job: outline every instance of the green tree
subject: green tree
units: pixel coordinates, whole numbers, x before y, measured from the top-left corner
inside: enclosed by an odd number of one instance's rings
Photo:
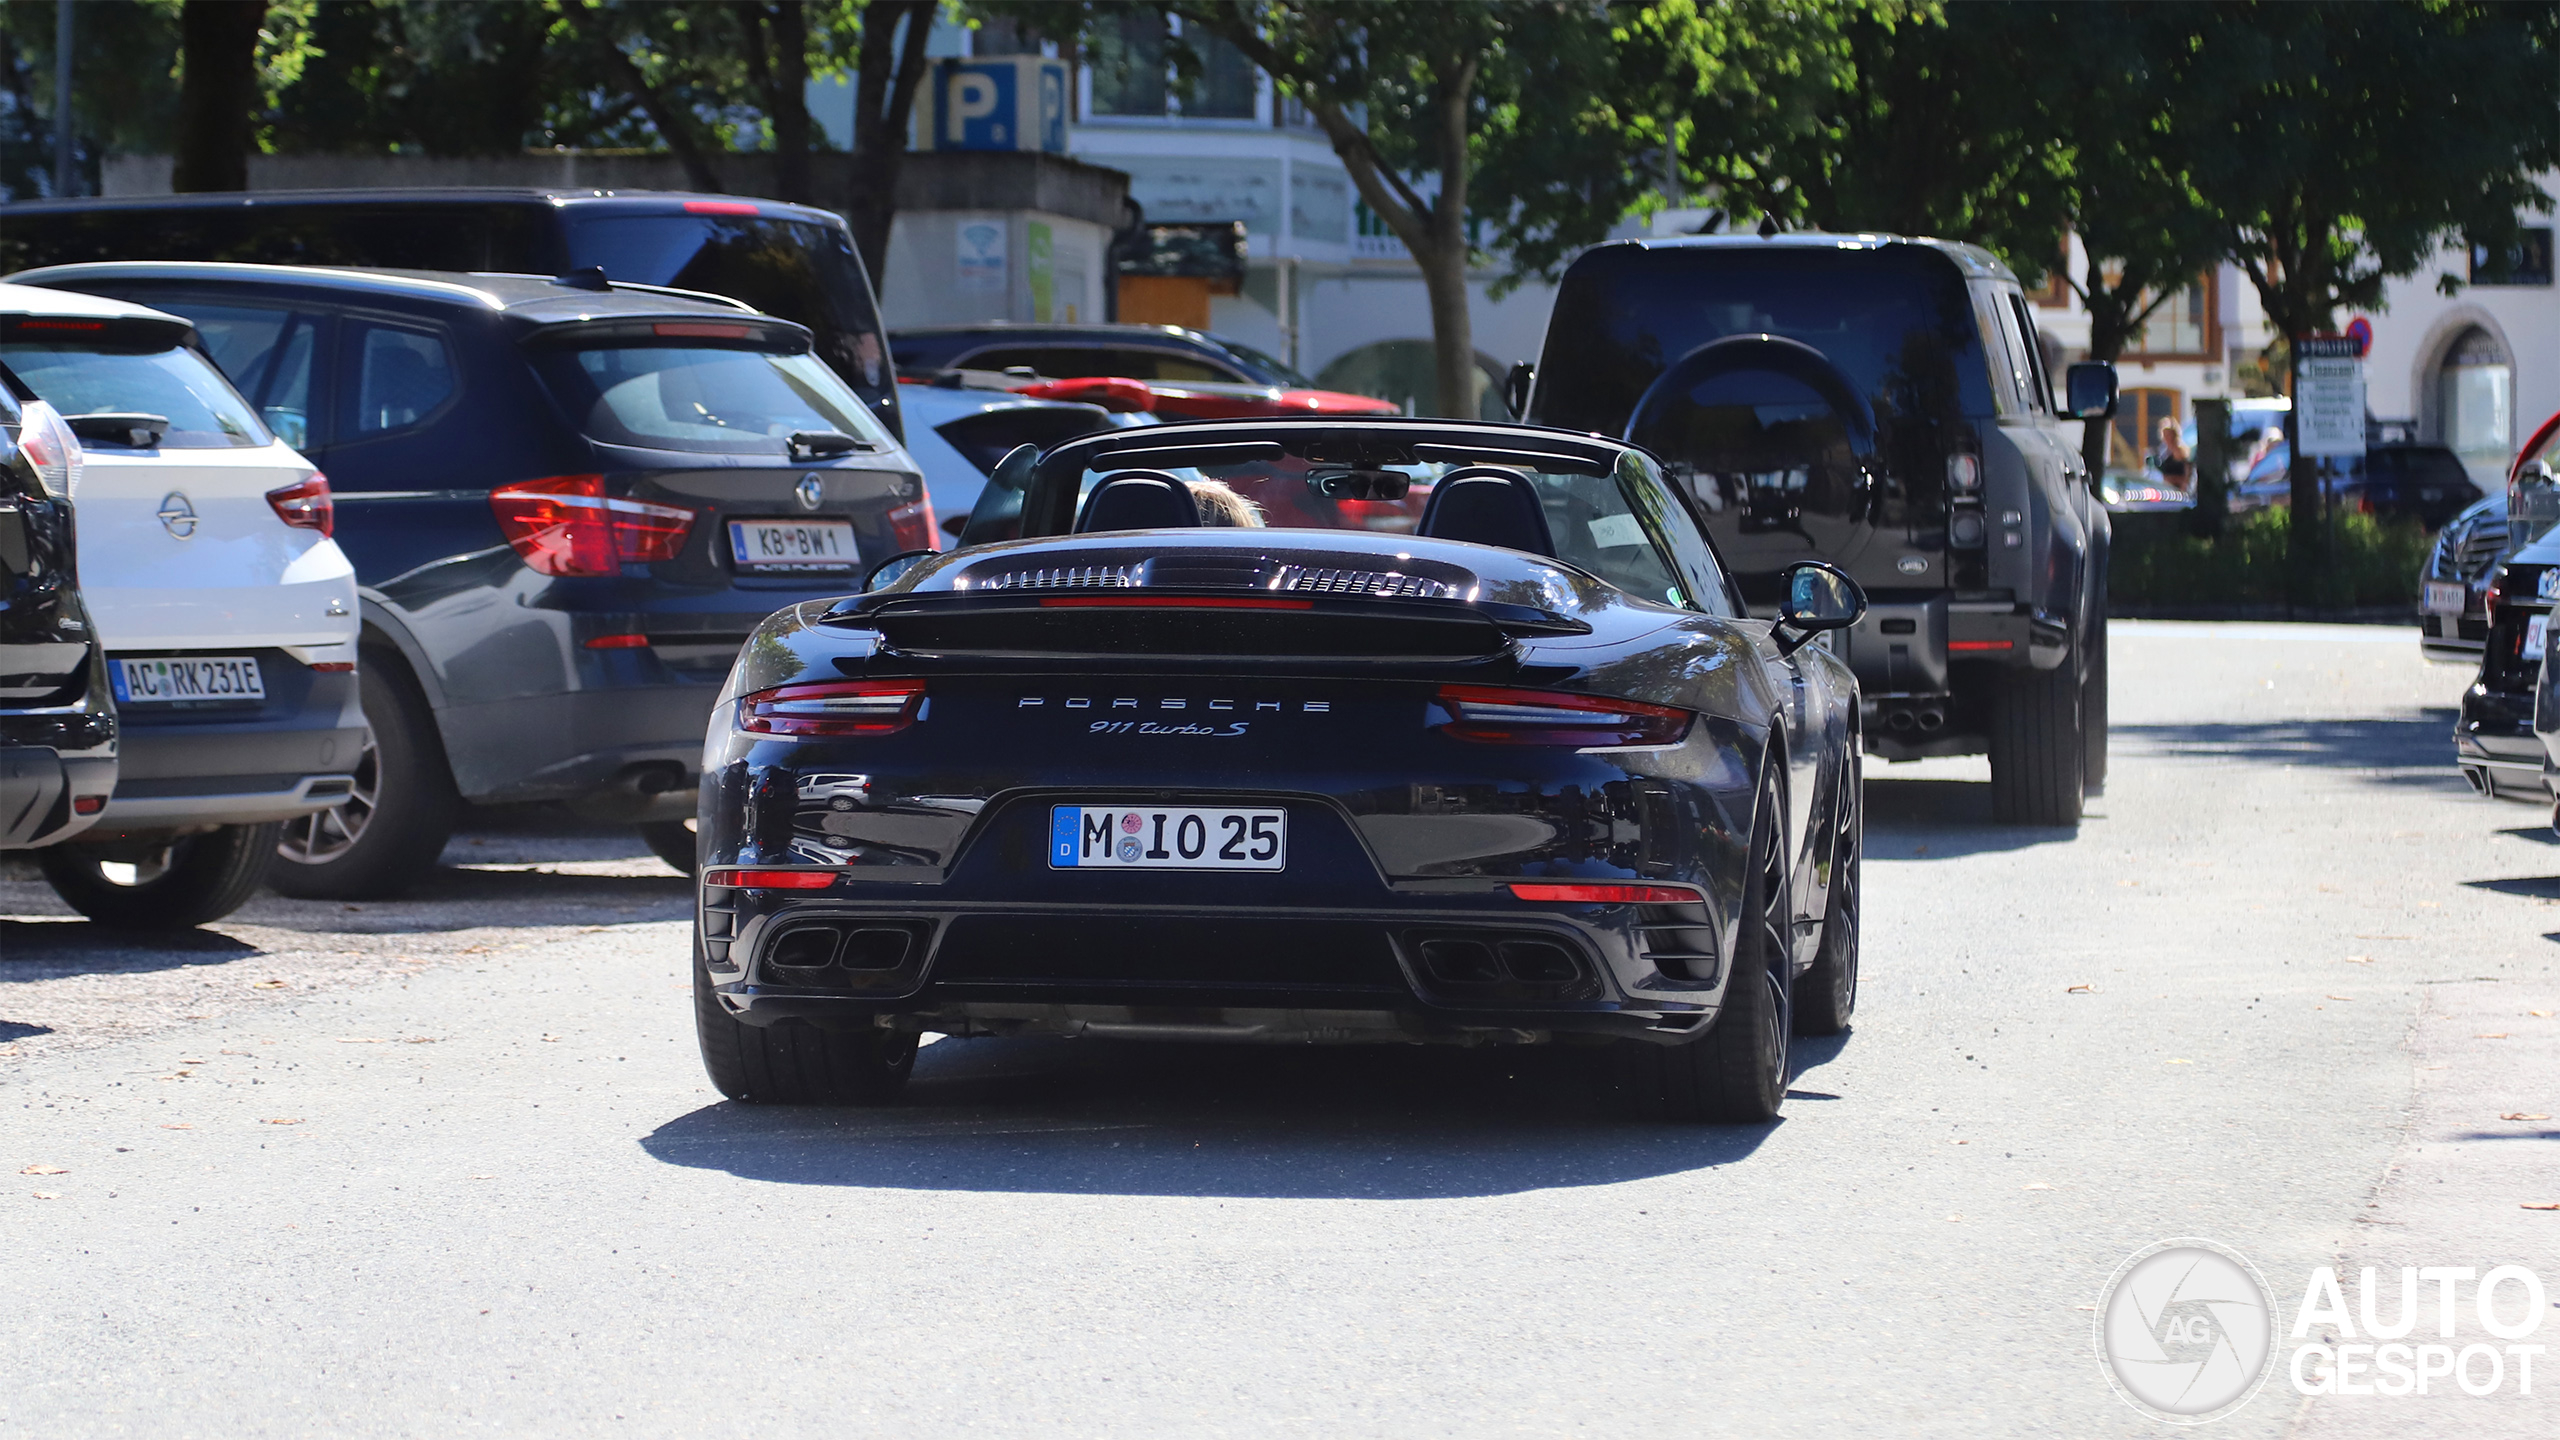
[[[2194,136],[2184,151],[2195,190],[2222,221],[2226,250],[2255,286],[2270,321],[2297,354],[2301,338],[2330,330],[2340,307],[2377,307],[2388,279],[2418,272],[2449,237],[2468,235],[2494,244],[2514,236],[2519,212],[2553,206],[2533,177],[2560,163],[2560,112],[2549,91],[2560,49],[2560,6],[2427,0],[2351,6],[2235,5],[2218,7],[2206,18],[2178,123]],[[2321,527],[2302,522],[2291,528],[2294,594],[2307,601],[2318,573]],[[2296,520],[2318,515],[2322,500],[2314,463],[2294,444],[2290,479]]]
[[[1657,204],[1678,174],[1683,145],[1721,143],[1721,135],[1701,132],[1693,113],[1721,101],[1746,112],[1761,94],[1758,72],[1736,56],[1827,39],[1856,6],[1765,0],[1656,0],[1640,5],[1603,5],[1564,0],[1485,0],[1468,4],[1397,4],[1368,0],[1181,0],[1168,6],[1187,27],[1226,39],[1301,104],[1324,132],[1364,202],[1399,239],[1422,273],[1433,325],[1437,407],[1445,414],[1477,413],[1468,280],[1473,267],[1490,260],[1506,265],[1498,286],[1555,270],[1575,249],[1601,239],[1625,216]]]

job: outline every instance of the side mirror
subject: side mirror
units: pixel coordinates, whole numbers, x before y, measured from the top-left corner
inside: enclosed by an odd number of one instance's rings
[[[2069,417],[2084,420],[2100,420],[2112,418],[2117,413],[2118,379],[2114,366],[2103,362],[2077,362],[2068,367],[2066,382],[2066,410]]]
[[[1520,361],[1513,364],[1507,373],[1504,388],[1504,398],[1510,414],[1515,421],[1525,418],[1535,375],[1535,367],[1530,361]]]
[[[945,552],[929,549],[915,549],[893,555],[872,568],[865,576],[863,589],[866,593],[884,588],[895,583],[917,565]]]
[[[1791,654],[1817,634],[1845,628],[1856,623],[1866,613],[1867,601],[1862,589],[1841,570],[1823,562],[1800,562],[1785,571],[1786,597],[1781,607],[1780,626],[1797,634],[1778,638],[1782,653]]]

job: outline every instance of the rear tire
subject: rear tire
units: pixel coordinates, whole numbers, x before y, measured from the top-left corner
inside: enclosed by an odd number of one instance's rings
[[[355,770],[356,792],[345,805],[287,826],[269,881],[281,894],[305,899],[360,899],[396,897],[431,873],[463,809],[430,711],[400,662],[387,651],[368,650],[363,654],[360,687],[368,728],[364,749]]]
[[[1790,870],[1785,857],[1785,825],[1775,773],[1764,779],[1752,845],[1753,867],[1745,888],[1737,949],[1721,1012],[1704,1037],[1668,1047],[1643,1041],[1620,1041],[1621,1089],[1638,1115],[1671,1121],[1761,1124],[1778,1117],[1788,1080],[1789,938],[1793,932]]]
[[[696,938],[693,962],[694,1009],[699,1043],[708,1077],[725,1098],[746,1103],[870,1106],[894,1103],[909,1079],[917,1050],[916,1034],[878,1029],[828,1030],[794,1018],[769,1027],[747,1024],[728,1013],[713,988]]]
[[[1831,877],[1819,949],[1814,964],[1794,983],[1793,1032],[1805,1036],[1830,1036],[1847,1028],[1854,1011],[1858,987],[1863,833],[1862,767],[1854,736],[1847,759],[1835,835]]]
[[[277,823],[225,827],[210,833],[180,837],[139,862],[109,860],[115,849],[71,844],[50,847],[37,852],[39,867],[54,891],[77,912],[102,925],[135,930],[179,930],[201,925],[233,913],[258,889],[275,854]],[[108,872],[111,864],[120,873],[130,864],[131,879]]]
[[[692,821],[641,822],[636,828],[643,841],[653,853],[665,863],[688,877],[694,876],[698,863],[698,842]]]
[[[2108,685],[2108,630],[2102,605],[2090,619],[2087,672],[2083,684],[2082,717],[2084,740],[2084,796],[2095,798],[2104,794],[2108,768],[2109,732]]]
[[[2079,823],[2084,787],[2085,738],[2081,717],[2082,682],[2078,665],[2067,662],[2049,670],[2028,669],[2005,672],[1994,700],[1990,745],[1993,811],[1997,824],[2068,828]]]

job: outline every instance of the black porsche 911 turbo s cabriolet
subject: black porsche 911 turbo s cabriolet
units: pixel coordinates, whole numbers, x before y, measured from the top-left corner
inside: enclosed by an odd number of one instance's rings
[[[1750,619],[1693,513],[1639,448],[1543,427],[1407,419],[1190,423],[1101,433],[1005,458],[952,552],[891,561],[858,598],[803,603],[770,617],[743,649],[706,738],[694,985],[704,1061],[723,1094],[757,1102],[873,1103],[898,1092],[922,1031],[1314,1042],[1585,1043],[1613,1046],[1638,1109],[1669,1118],[1759,1121],[1775,1115],[1786,1089],[1790,1033],[1836,1033],[1856,1001],[1861,813],[1857,683],[1819,633],[1855,622],[1865,601],[1845,575],[1815,562],[1794,570],[1780,619]]]

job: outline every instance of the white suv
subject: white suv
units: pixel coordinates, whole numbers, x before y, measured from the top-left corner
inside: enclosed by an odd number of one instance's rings
[[[351,565],[330,537],[334,512],[325,476],[278,438],[198,348],[192,322],[142,306],[57,290],[0,284],[0,366],[21,391],[61,411],[87,456],[73,496],[81,589],[103,644],[122,731],[120,774],[103,816],[78,840],[37,852],[47,879],[70,906],[102,923],[149,927],[197,925],[232,911],[259,885],[285,825],[322,826],[355,796],[366,731],[357,691],[358,594]]]

